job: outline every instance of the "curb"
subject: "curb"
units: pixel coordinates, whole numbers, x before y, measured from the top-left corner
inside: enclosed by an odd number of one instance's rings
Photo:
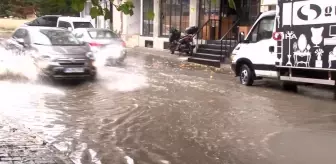
[[[154,56],[164,58],[170,59],[175,61],[179,61],[182,62],[187,61],[188,57],[186,56],[179,56],[171,54],[168,51],[166,52],[162,50],[158,50],[154,49],[139,47],[136,47],[132,48],[128,48],[128,52],[136,53],[148,56]]]
[[[183,63],[184,66],[186,66],[194,68],[198,70],[209,70],[216,73],[229,74],[233,74],[233,73],[230,67],[230,64],[222,64],[224,65],[220,68],[215,67],[211,66],[204,65],[196,63],[188,62],[188,56],[181,56],[170,54],[168,51],[166,52],[162,50],[158,50],[154,49],[139,47],[136,47],[132,48],[128,48],[127,51],[133,53],[135,53],[147,56],[153,56],[158,57],[165,58]]]

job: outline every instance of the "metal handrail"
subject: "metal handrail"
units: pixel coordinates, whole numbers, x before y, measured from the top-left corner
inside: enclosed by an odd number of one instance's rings
[[[197,34],[196,43],[196,51],[197,51],[199,43],[198,44],[199,34],[202,30],[203,32],[203,28],[210,22],[210,19],[206,21],[198,30],[193,36],[193,39]],[[202,40],[201,43],[202,45]]]
[[[229,29],[223,36],[220,40],[221,42],[229,33],[230,32],[231,32],[236,25],[240,22],[240,17]]]
[[[232,33],[233,28],[235,28],[240,21],[240,18],[238,18],[238,19],[229,29],[223,36],[220,40],[221,44],[221,59],[223,62],[226,55],[227,57],[227,55],[226,53],[224,57],[223,54],[224,56],[223,51],[223,41],[230,33],[231,31]],[[228,53],[231,51],[232,44],[231,40],[232,41],[230,38],[229,47],[229,49],[225,52]]]
[[[196,33],[195,33],[193,37],[197,35],[198,35],[199,32],[209,23],[210,19],[208,19],[201,27],[201,29],[200,27]]]

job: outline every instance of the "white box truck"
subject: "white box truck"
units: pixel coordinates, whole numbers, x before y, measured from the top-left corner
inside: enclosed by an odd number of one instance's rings
[[[254,80],[265,78],[273,78],[282,81],[286,89],[297,90],[297,84],[318,84],[334,86],[334,97],[336,100],[336,5],[336,0],[279,0],[275,11],[269,11],[261,14],[252,27],[248,34],[240,33],[239,39],[239,43],[232,52],[231,57],[232,64],[231,68],[240,79],[241,84],[249,86],[253,84]]]

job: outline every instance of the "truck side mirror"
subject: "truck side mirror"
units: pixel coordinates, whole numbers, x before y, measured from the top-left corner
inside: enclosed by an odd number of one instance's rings
[[[240,43],[244,41],[245,37],[245,36],[244,32],[240,32],[238,36],[238,42]]]
[[[274,51],[275,53],[275,47],[274,46],[270,46],[269,48],[269,52],[273,53]]]

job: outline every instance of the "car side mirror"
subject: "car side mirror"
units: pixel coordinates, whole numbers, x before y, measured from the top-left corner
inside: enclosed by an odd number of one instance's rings
[[[275,47],[274,46],[270,46],[269,49],[270,54],[271,53],[275,52]]]
[[[240,32],[238,36],[238,42],[240,43],[244,42],[245,36],[244,32]]]
[[[25,44],[24,43],[24,39],[22,38],[18,38],[16,39],[15,39],[17,43],[18,43],[24,46]]]

